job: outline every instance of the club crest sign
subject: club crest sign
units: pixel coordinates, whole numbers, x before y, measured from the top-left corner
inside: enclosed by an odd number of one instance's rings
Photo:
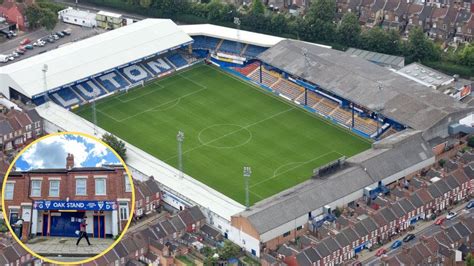
[[[39,200],[34,202],[33,208],[39,210],[67,210],[90,211],[110,211],[115,210],[117,205],[115,201],[71,201],[49,200]]]

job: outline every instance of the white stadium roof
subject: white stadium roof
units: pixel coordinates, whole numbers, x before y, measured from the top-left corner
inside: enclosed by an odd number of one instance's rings
[[[201,35],[211,37],[241,42],[265,47],[270,47],[276,44],[282,40],[284,40],[284,38],[253,32],[242,30],[239,31],[239,37],[238,39],[237,29],[220,26],[209,24],[196,24],[194,25],[179,25],[178,27],[191,36]]]
[[[192,41],[193,40],[172,21],[168,19],[147,19],[110,31],[45,53],[34,56],[0,68],[0,92],[7,92],[9,86],[30,98],[44,92],[43,86],[44,82],[42,69],[45,63],[48,67],[47,74],[47,83],[48,89],[53,89],[139,59]]]
[[[231,216],[246,210],[243,205],[231,199],[219,192],[198,181],[187,175],[181,179],[179,176],[179,171],[173,167],[132,145],[126,142],[127,152],[127,165],[132,168],[148,176],[152,176],[161,184],[185,197],[189,200],[202,207],[206,208],[230,222]],[[94,125],[81,117],[59,106],[51,101],[36,108],[39,115],[46,120],[60,128],[67,131],[88,133],[87,134],[94,135]],[[45,123],[45,129],[48,133],[57,129],[48,127],[49,123]],[[106,131],[96,126],[98,135],[103,135]]]

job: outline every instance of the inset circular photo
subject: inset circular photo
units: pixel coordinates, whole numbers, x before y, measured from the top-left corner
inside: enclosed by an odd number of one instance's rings
[[[47,262],[58,264],[77,264],[89,262],[103,255],[115,246],[127,229],[131,221],[135,199],[133,180],[124,162],[112,148],[97,138],[82,133],[64,132],[50,135],[40,138],[24,148],[13,161],[4,179],[2,189],[2,205],[4,218],[9,229],[16,241],[35,256]]]

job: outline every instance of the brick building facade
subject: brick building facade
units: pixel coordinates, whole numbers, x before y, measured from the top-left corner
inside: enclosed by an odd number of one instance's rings
[[[11,172],[6,183],[4,194],[5,200],[5,209],[12,225],[20,218],[24,220],[21,235],[22,240],[27,240],[29,236],[66,236],[74,237],[79,227],[79,220],[86,215],[88,220],[87,232],[90,236],[102,238],[118,236],[124,228],[132,212],[132,186],[124,168],[120,165],[110,165],[99,167],[74,167],[74,156],[69,154],[66,161],[66,168],[52,169],[38,169],[26,171]]]

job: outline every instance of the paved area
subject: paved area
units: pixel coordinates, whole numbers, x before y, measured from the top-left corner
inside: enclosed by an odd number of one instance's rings
[[[368,251],[364,251],[359,254],[358,260],[362,262],[363,265],[380,265],[380,257],[376,257],[375,254],[380,248],[385,248],[388,252],[385,254],[388,256],[395,254],[401,250],[400,248],[393,250],[390,249],[390,245],[397,240],[401,240],[405,237],[407,233],[406,233],[396,238],[392,239],[392,241],[370,252]],[[431,236],[436,234],[437,232],[441,231],[441,226],[434,225],[434,221],[426,221],[417,223],[415,229],[409,232],[416,235],[416,239],[407,243],[403,243],[402,245],[411,247],[419,241],[419,237],[423,235],[427,236]],[[461,214],[466,215],[473,215],[474,213],[473,209],[466,211],[464,209],[467,203],[463,203],[450,210],[459,213],[454,219],[445,221],[444,225],[449,227],[451,225],[456,223]],[[446,213],[438,217],[446,216],[447,212]]]
[[[71,29],[71,35],[61,38],[53,43],[46,42],[45,47],[36,47],[32,50],[27,50],[24,55],[22,55],[14,60],[6,63],[0,63],[0,67],[6,65],[10,64],[41,53],[58,48],[58,47],[63,45],[90,37],[101,33],[105,31],[105,30],[97,28],[93,29],[59,22],[55,28],[52,32],[57,32],[68,28]],[[20,42],[24,39],[27,38],[34,42],[40,38],[47,36],[52,33],[44,29],[40,29],[32,32],[20,32],[18,36],[4,42],[0,46],[0,54],[10,54],[20,46]]]
[[[56,2],[61,3],[74,8],[84,9],[97,12],[100,11],[105,11],[115,13],[122,14],[124,17],[129,18],[136,20],[141,20],[146,18],[146,17],[135,13],[129,12],[108,7],[102,7],[87,3],[77,3],[77,5],[75,0],[54,0],[54,2]]]
[[[25,244],[32,250],[40,255],[57,260],[62,260],[59,258],[79,258],[75,261],[81,260],[85,257],[91,257],[100,253],[114,243],[114,240],[109,238],[105,239],[89,238],[92,246],[88,246],[84,238],[77,247],[76,244],[77,239],[72,237],[36,237]]]

